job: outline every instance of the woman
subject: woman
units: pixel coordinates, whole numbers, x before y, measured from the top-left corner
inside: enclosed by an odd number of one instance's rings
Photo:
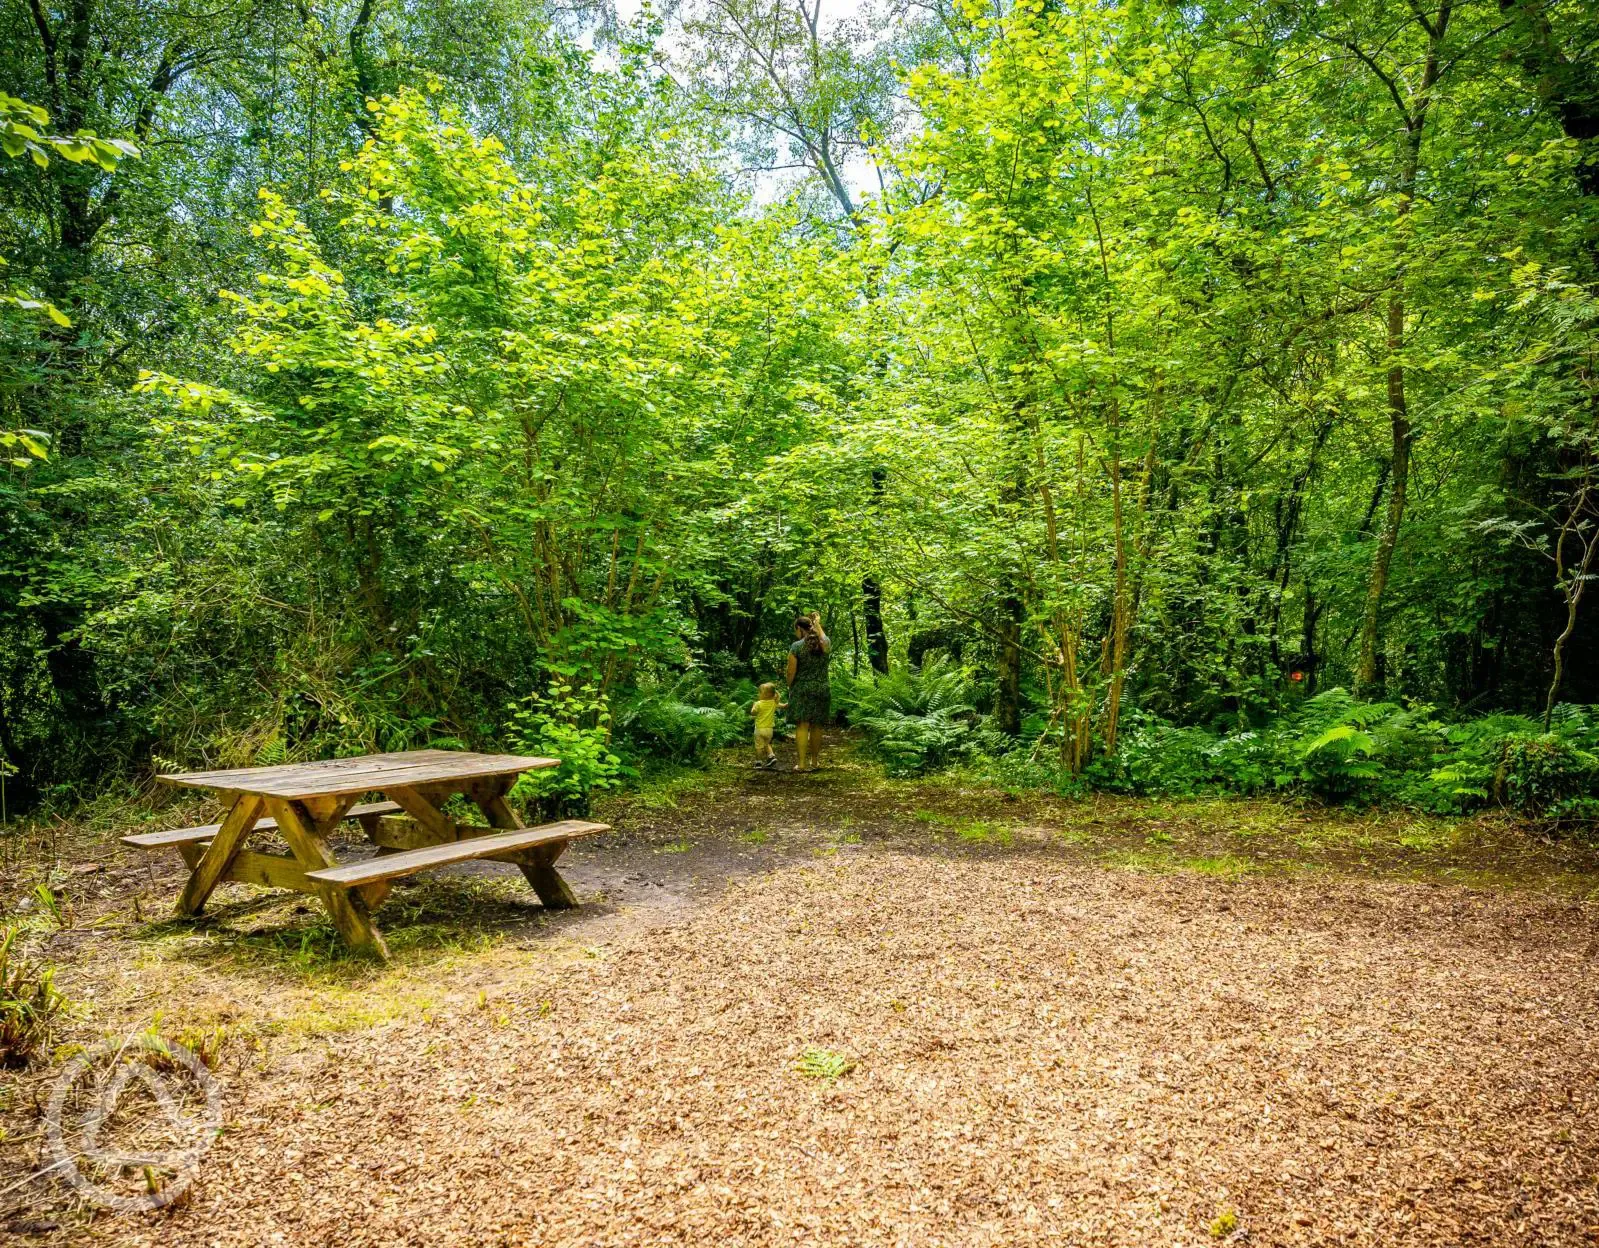
[[[830,659],[830,642],[822,626],[818,611],[795,620],[795,641],[790,648],[786,668],[790,713],[796,721],[797,771],[808,772],[815,769],[821,738],[821,728],[830,715],[830,687],[828,671]]]

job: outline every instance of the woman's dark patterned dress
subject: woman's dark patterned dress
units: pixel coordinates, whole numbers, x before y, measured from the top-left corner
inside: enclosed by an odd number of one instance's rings
[[[825,724],[830,716],[829,654],[825,651],[811,652],[804,641],[797,641],[789,648],[796,659],[795,677],[788,694],[789,717],[796,722]]]

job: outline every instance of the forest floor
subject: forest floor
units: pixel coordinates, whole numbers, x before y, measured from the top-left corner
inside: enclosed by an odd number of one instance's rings
[[[741,756],[608,805],[616,832],[582,845],[561,862],[584,906],[546,915],[513,870],[485,865],[402,888],[378,916],[395,956],[386,967],[343,957],[320,913],[289,896],[224,885],[199,926],[165,921],[182,865],[117,847],[126,809],[11,838],[0,887],[75,1005],[61,1039],[83,1042],[154,1028],[203,1052],[221,1077],[225,1124],[185,1200],[163,1213],[96,1215],[60,1184],[32,1180],[54,1067],[0,1075],[0,1227],[29,1242],[164,1245],[706,1244],[813,1245],[1574,1244],[1599,1242],[1599,855],[1539,839],[1508,822],[1357,814],[1260,801],[1063,800],[940,781],[891,781],[843,748],[816,775],[749,773]],[[47,875],[64,901],[57,914],[28,895]]]

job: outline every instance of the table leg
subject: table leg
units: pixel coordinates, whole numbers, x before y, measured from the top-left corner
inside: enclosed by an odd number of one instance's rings
[[[576,908],[578,899],[565,879],[555,869],[553,864],[565,850],[567,842],[561,841],[529,851],[518,864],[522,872],[544,906],[549,909],[561,909]]]
[[[267,804],[278,824],[278,828],[298,859],[308,871],[337,865],[327,840],[327,833],[337,825],[354,799],[344,799],[317,813],[301,802],[269,798]],[[351,949],[370,952],[385,959],[388,955],[386,944],[371,918],[367,898],[359,889],[348,889],[330,885],[319,887],[318,892],[335,926]]]
[[[235,800],[214,837],[195,865],[177,904],[179,915],[191,916],[200,912],[209,896],[222,877],[240,845],[262,815],[262,798],[245,793]]]
[[[544,906],[550,909],[574,908],[579,904],[576,895],[565,880],[555,869],[554,864],[566,847],[565,841],[537,848],[518,856],[518,866]],[[524,826],[509,805],[505,796],[513,782],[501,781],[481,785],[472,791],[471,797],[494,828],[512,829]]]

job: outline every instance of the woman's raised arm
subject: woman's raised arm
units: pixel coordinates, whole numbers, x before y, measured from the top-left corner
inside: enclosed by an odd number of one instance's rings
[[[830,640],[826,633],[822,623],[819,611],[813,611],[810,616],[813,629],[820,642],[824,652],[830,652]]]

